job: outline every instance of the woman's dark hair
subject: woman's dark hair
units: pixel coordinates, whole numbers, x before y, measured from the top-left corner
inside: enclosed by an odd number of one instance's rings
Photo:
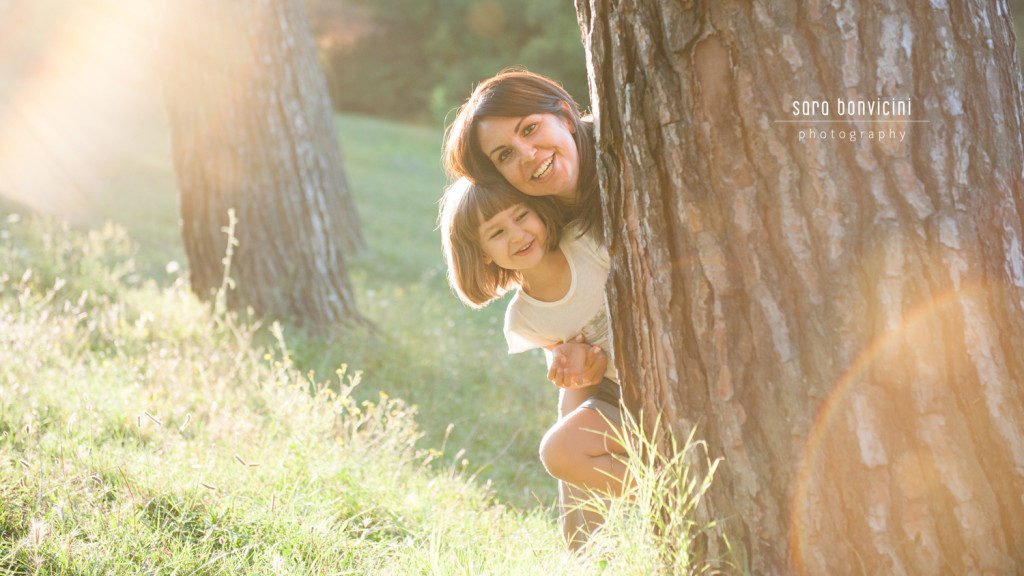
[[[576,205],[566,206],[566,220],[581,220],[581,233],[593,230],[598,238],[603,238],[603,226],[601,204],[596,165],[595,135],[592,118],[581,116],[578,106],[571,96],[555,81],[519,68],[505,70],[478,85],[468,100],[458,109],[455,119],[447,129],[444,142],[443,166],[451,182],[463,177],[485,186],[506,181],[482,149],[477,132],[476,121],[483,117],[518,117],[541,113],[550,113],[569,120],[572,126],[580,164]]]

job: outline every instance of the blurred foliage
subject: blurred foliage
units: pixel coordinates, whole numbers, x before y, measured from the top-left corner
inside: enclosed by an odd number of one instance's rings
[[[556,79],[585,107],[588,99],[585,56],[573,3],[544,0],[524,0],[514,5],[488,0],[307,0],[335,106],[342,110],[406,120],[442,122],[452,109],[463,103],[477,83],[509,66],[521,66]]]
[[[487,0],[305,0],[318,41],[333,103],[338,110],[411,121],[442,123],[468,96],[475,84],[509,66],[522,66],[560,81],[584,109],[589,105],[585,55],[572,1],[524,0],[513,4]],[[1024,52],[1020,39],[1024,17],[1024,0],[1009,0],[1022,61]]]

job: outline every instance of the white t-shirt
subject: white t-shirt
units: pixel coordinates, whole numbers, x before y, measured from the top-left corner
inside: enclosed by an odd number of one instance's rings
[[[504,330],[510,353],[518,353],[537,348],[542,348],[574,339],[579,334],[583,333],[587,343],[599,347],[609,355],[610,343],[605,293],[605,287],[610,261],[606,248],[598,244],[589,234],[580,237],[578,227],[571,225],[564,230],[559,245],[570,267],[571,277],[570,287],[564,297],[555,302],[546,302],[535,299],[519,288],[506,309]],[[609,361],[605,376],[618,384],[618,379],[614,366]],[[550,351],[545,350],[549,366],[552,360]]]

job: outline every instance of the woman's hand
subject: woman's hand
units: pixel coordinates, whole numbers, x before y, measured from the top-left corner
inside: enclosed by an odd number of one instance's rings
[[[560,344],[553,348],[553,361],[548,374],[548,379],[560,388],[573,389],[596,384],[601,380],[606,369],[608,360],[607,355],[599,347],[587,345],[583,336],[579,335],[574,341]]]

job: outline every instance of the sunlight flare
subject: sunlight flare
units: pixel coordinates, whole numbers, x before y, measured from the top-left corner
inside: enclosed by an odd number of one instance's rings
[[[27,0],[17,0],[2,17],[0,49],[0,117],[0,196],[33,209],[80,223],[92,216],[87,193],[107,185],[123,168],[125,156],[137,149],[142,115],[152,114],[154,83],[151,69],[152,29],[147,4],[112,0],[90,0],[74,3],[38,3]]]

